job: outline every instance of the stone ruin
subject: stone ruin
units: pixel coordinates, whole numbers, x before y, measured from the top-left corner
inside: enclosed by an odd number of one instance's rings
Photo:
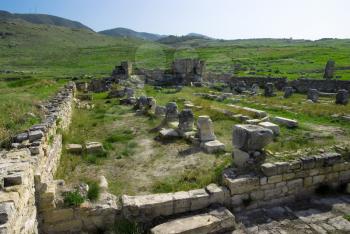
[[[292,96],[294,91],[293,88],[288,86],[289,87],[285,87],[284,90],[284,98],[288,98]]]
[[[329,60],[326,65],[324,74],[323,78],[324,76],[324,79],[332,79],[334,77],[335,71],[335,61],[333,60]]]
[[[272,83],[266,83],[264,89],[264,96],[267,97],[273,97],[277,95],[274,92],[274,84]]]
[[[131,63],[127,61],[124,61],[120,63],[122,64],[116,66],[112,73],[112,77],[116,79],[127,79],[130,75],[131,77],[132,71],[132,63]]]
[[[197,122],[198,133],[198,137],[200,142],[200,145],[206,152],[211,153],[219,152],[224,150],[225,149],[225,145],[219,141],[217,139],[214,132],[214,127],[212,121],[209,116],[199,116]]]
[[[189,85],[192,83],[201,83],[205,72],[205,62],[201,60],[195,59],[178,59],[180,60],[175,60],[172,64],[172,71],[174,76],[178,79],[180,84]]]
[[[307,96],[307,99],[314,103],[318,102],[319,97],[319,93],[317,89],[309,89]]]
[[[256,125],[235,125],[233,129],[233,134],[232,139],[233,146],[235,147],[233,153],[234,165],[243,170],[248,169],[255,169],[259,165],[263,163],[265,159],[265,154],[263,148],[267,145],[272,142],[274,134],[272,130]]]
[[[349,101],[349,92],[346,90],[342,89],[341,91],[340,89],[336,95],[336,104],[347,105]]]

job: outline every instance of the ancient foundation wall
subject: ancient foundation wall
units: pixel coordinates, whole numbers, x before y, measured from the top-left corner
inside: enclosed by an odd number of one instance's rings
[[[327,187],[320,188],[321,185],[329,186],[330,189],[336,189],[343,184],[350,183],[350,163],[342,158],[340,154],[334,153],[330,153],[317,156],[304,158],[290,162],[270,163],[266,163],[261,166],[261,175],[252,174],[242,175],[237,175],[233,169],[229,169],[224,173],[223,177],[224,184],[229,188],[231,196],[230,204],[234,209],[239,210],[245,208],[253,208],[260,207],[293,201],[299,198],[304,198],[313,194],[317,188],[321,189],[326,189]]]
[[[53,180],[53,176],[59,163],[62,147],[62,136],[59,129],[67,129],[71,120],[72,106],[75,88],[75,84],[69,84],[63,89],[51,100],[46,104],[42,106],[45,114],[44,120],[39,124],[33,126],[28,130],[14,137],[11,150],[1,152],[0,171],[1,182],[0,199],[0,229],[1,233],[38,233],[38,222],[37,199],[41,186],[44,181],[49,182]]]

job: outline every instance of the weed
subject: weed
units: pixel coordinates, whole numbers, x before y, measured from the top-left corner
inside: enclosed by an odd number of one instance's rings
[[[85,199],[84,198],[84,197],[80,195],[78,191],[71,191],[64,194],[64,202],[67,206],[71,206],[76,207],[83,203]]]
[[[100,188],[98,183],[94,181],[95,182],[92,182],[88,183],[89,187],[88,193],[87,195],[88,199],[92,201],[96,201],[99,198],[100,194]]]
[[[140,234],[144,233],[142,229],[136,222],[132,222],[125,219],[117,221],[114,227],[114,233],[119,234]]]

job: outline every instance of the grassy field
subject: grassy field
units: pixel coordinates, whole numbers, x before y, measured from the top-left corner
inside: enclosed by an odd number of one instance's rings
[[[40,114],[36,104],[52,95],[64,82],[73,77],[99,77],[108,76],[116,64],[128,60],[135,63],[135,67],[148,68],[168,68],[174,59],[188,57],[205,59],[208,71],[219,73],[229,72],[241,76],[261,76],[284,77],[291,79],[302,77],[322,78],[325,63],[331,58],[335,60],[338,68],[336,75],[345,80],[350,78],[350,40],[344,40],[326,39],[317,41],[264,39],[227,41],[213,40],[191,40],[171,45],[164,45],[159,43],[133,39],[114,38],[98,34],[88,30],[33,24],[20,20],[11,20],[9,21],[0,21],[0,93],[1,91],[0,106],[4,113],[0,118],[0,141],[2,142],[40,119]]]
[[[226,153],[215,155],[206,154],[193,148],[189,143],[182,140],[166,143],[154,140],[158,133],[152,130],[160,124],[161,120],[150,116],[136,115],[132,107],[118,105],[118,100],[106,99],[107,93],[95,94],[94,99],[95,108],[91,110],[76,110],[70,130],[64,137],[64,144],[75,143],[83,144],[87,141],[101,141],[107,151],[107,155],[87,155],[79,156],[63,152],[57,178],[64,179],[69,183],[77,183],[81,181],[91,181],[101,174],[106,176],[110,184],[110,191],[116,195],[127,194],[145,194],[157,192],[167,192],[200,188],[212,182],[220,183],[222,169],[232,164],[232,127],[239,122],[224,114],[223,110],[236,111],[227,105],[230,101],[219,102],[205,99],[193,93],[209,92],[209,88],[196,88],[184,87],[179,93],[171,89],[155,90],[152,86],[147,86],[143,89],[137,91],[137,95],[145,95],[154,97],[159,105],[163,105],[171,101],[176,101],[181,111],[184,107],[184,101],[190,101],[196,106],[202,108],[193,108],[195,118],[201,115],[209,115],[213,121],[216,137],[226,145]],[[334,150],[334,145],[344,145],[349,147],[350,126],[346,122],[336,121],[330,117],[331,113],[343,114],[349,112],[348,107],[335,105],[330,98],[321,98],[320,102],[316,104],[306,103],[305,95],[295,94],[291,99],[283,99],[281,92],[276,97],[266,98],[262,96],[253,96],[241,97],[237,105],[248,106],[264,110],[271,116],[280,116],[292,118],[298,120],[300,126],[295,129],[281,128],[281,135],[275,139],[267,148],[268,154],[267,161],[283,161]]]

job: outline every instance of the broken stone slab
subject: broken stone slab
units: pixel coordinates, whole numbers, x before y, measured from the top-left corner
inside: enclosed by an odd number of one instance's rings
[[[204,147],[205,152],[209,153],[210,154],[224,151],[225,149],[225,145],[219,141],[217,140],[213,140],[215,141],[209,141],[202,144],[203,149]]]
[[[199,138],[201,142],[214,141],[216,140],[216,137],[214,133],[214,129],[213,124],[209,116],[199,116],[197,121],[197,125],[199,133]]]
[[[36,130],[34,131],[30,131],[29,134],[29,141],[32,142],[36,141],[37,140],[41,140],[44,135],[44,133],[40,130]]]
[[[78,144],[68,144],[66,147],[67,152],[75,154],[81,154],[83,150],[83,149],[82,145]]]
[[[287,119],[289,118],[278,117],[278,116],[273,118],[273,121],[278,124],[283,125],[289,128],[293,128],[298,127],[298,123],[297,120]]]
[[[279,126],[270,122],[262,122],[258,124],[258,125],[268,129],[272,130],[275,136],[278,136],[280,134],[280,130]]]
[[[260,150],[262,149],[273,140],[273,132],[269,129],[264,128],[260,126],[254,125],[235,125],[233,128],[233,138],[232,142],[235,147],[244,151],[251,151]]]
[[[260,180],[258,176],[248,174],[246,175],[241,175],[236,177],[231,175],[228,172],[223,174],[223,181],[224,185],[228,187],[230,191],[231,195],[241,194],[253,191],[259,188],[260,184]]]
[[[103,153],[104,151],[104,149],[102,143],[98,142],[87,142],[85,146],[86,150],[86,151],[88,154],[91,153]]]
[[[159,134],[160,138],[165,139],[169,139],[178,138],[179,136],[178,130],[177,132],[176,130],[171,128],[172,129],[166,129],[164,128],[160,130]]]
[[[151,234],[165,234],[170,233],[174,234],[207,233],[222,233],[232,231],[235,229],[235,218],[230,211],[223,207],[218,208],[202,213],[194,215],[190,215],[183,217],[178,218],[159,225],[151,229]]]

